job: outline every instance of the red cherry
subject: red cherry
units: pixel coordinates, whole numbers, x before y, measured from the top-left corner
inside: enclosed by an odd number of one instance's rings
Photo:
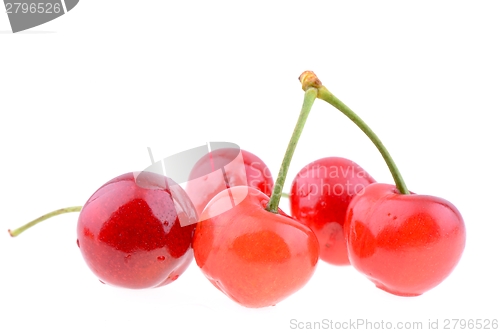
[[[301,75],[304,90],[317,89],[317,97],[332,105],[346,116],[363,131],[376,147],[384,159],[393,177],[395,185],[379,184],[375,183],[367,186],[364,191],[355,196],[349,205],[344,227],[349,259],[352,265],[363,273],[381,289],[394,294],[404,296],[414,296],[422,294],[441,283],[453,270],[458,263],[465,247],[466,235],[464,221],[456,207],[444,199],[425,195],[417,195],[409,191],[400,172],[386,147],[369,126],[353,111],[332,94],[319,80],[313,72],[307,71]]]
[[[441,198],[425,195],[408,194],[404,195],[400,194],[394,185],[382,184],[373,184],[366,187],[365,191],[354,198],[349,206],[344,228],[350,261],[355,268],[366,275],[379,288],[393,294],[403,296],[416,296],[428,291],[442,282],[452,271],[459,261],[464,249],[466,235],[464,222],[458,210],[449,202]]]
[[[238,186],[219,192],[208,205],[202,214],[201,221],[196,228],[193,243],[194,254],[197,264],[212,284],[232,299],[243,306],[255,308],[274,305],[286,298],[304,286],[314,273],[319,256],[319,244],[314,234],[310,229],[279,210],[278,214],[272,213],[265,209],[269,200],[268,196],[251,187]],[[235,206],[228,210],[228,205]]]
[[[227,188],[242,185],[253,187],[270,196],[274,183],[271,172],[265,163],[257,156],[247,151],[234,148],[221,148],[213,151],[203,156],[195,165],[191,171],[189,178],[190,180],[186,186],[186,191],[194,205],[199,217],[210,200],[216,195]],[[219,170],[224,167],[225,179],[219,174],[213,172]]]
[[[326,262],[337,265],[349,265],[343,227],[348,205],[354,196],[358,193],[364,191],[364,188],[375,181],[366,171],[353,161],[339,157],[327,157],[315,161],[305,166],[296,176],[292,183],[290,198],[291,215],[298,220],[311,228],[318,238],[320,245],[320,258]]]
[[[246,186],[229,187],[213,197],[202,212],[200,222],[196,228],[193,241],[194,256],[198,265],[211,283],[233,300],[246,307],[263,307],[275,305],[303,287],[312,276],[319,258],[319,243],[312,230],[281,211],[278,207],[287,173],[295,148],[317,94],[315,90],[308,90],[304,95],[304,100],[300,114],[285,154],[271,197],[252,187]]]
[[[162,286],[176,280],[187,268],[193,258],[192,239],[194,224],[181,227],[175,202],[167,185],[167,178],[154,173],[142,172],[139,186],[132,172],[113,179],[106,183],[94,193],[83,207],[79,216],[77,228],[78,244],[85,261],[98,278],[104,283],[116,286],[136,289]]]

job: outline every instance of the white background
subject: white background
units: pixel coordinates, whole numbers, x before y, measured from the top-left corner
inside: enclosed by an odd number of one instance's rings
[[[7,14],[0,12],[0,175],[0,332],[108,332],[267,331],[291,332],[290,320],[347,322],[360,319],[376,322],[422,322],[425,330],[429,321],[452,319],[500,319],[498,258],[500,251],[498,129],[500,78],[500,7],[496,1],[311,1],[263,2],[82,0],[71,12],[51,22],[21,33],[11,34]],[[273,308],[247,309],[230,300],[207,281],[194,263],[175,283],[159,289],[138,291],[110,287],[99,283],[84,263],[76,244],[76,213],[54,218],[14,239],[6,232],[56,208],[83,204],[100,185],[125,172],[142,170],[149,165],[148,146],[158,159],[212,141],[231,141],[263,158],[276,176],[304,96],[297,78],[305,70],[314,70],[326,86],[368,123],[386,144],[412,191],[446,198],[458,207],[467,225],[467,244],[461,262],[445,282],[420,297],[400,298],[381,291],[351,267],[336,267],[321,263],[307,286]],[[302,166],[320,157],[343,156],[359,163],[379,182],[393,182],[381,156],[365,136],[340,113],[320,100],[316,101],[290,168],[287,189]],[[282,200],[281,206],[288,212],[288,201]]]

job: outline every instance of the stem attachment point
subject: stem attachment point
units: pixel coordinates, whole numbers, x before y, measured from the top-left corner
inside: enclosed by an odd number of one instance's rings
[[[322,83],[318,78],[314,72],[310,71],[304,71],[299,77],[299,81],[300,81],[302,85],[302,89],[305,91],[310,88],[314,88],[318,89],[322,87]]]

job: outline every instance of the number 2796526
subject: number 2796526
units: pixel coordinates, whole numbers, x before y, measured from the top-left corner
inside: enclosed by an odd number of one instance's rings
[[[26,14],[29,13],[34,14],[36,13],[41,14],[45,13],[46,14],[59,14],[63,10],[60,3],[46,3],[41,2],[37,3],[5,3],[6,11],[7,14],[20,13]]]

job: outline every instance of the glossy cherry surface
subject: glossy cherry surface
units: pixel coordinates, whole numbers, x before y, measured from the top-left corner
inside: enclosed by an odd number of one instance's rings
[[[320,245],[320,258],[328,263],[338,265],[348,265],[349,262],[343,227],[348,206],[354,196],[358,193],[364,191],[365,187],[375,181],[366,171],[353,161],[339,157],[326,157],[315,161],[303,167],[293,180],[290,195],[290,207],[292,216],[312,229],[318,238]]]
[[[193,203],[199,216],[210,200],[216,195],[227,188],[242,185],[254,187],[270,197],[274,183],[272,175],[266,164],[257,156],[245,150],[232,148],[224,148],[215,150],[205,155],[198,161],[190,172],[189,181],[186,187],[186,191]],[[217,170],[221,170],[224,166],[224,179],[221,174],[213,172]]]
[[[401,195],[394,185],[382,184],[373,184],[366,187],[364,193],[357,196],[351,201],[344,227],[351,264],[359,271],[363,273],[381,289],[400,296],[417,296],[440,284],[453,270],[459,261],[464,250],[466,235],[464,222],[458,210],[449,202],[441,198],[425,195],[409,194]]]
[[[96,276],[104,283],[116,286],[136,289],[157,287],[174,281],[184,272],[193,258],[192,243],[194,224],[181,227],[175,204],[167,185],[167,178],[156,174],[142,172],[140,187],[136,182],[133,173],[124,174],[107,182],[93,194],[83,207],[78,220],[77,230],[78,244],[85,261]]]
[[[202,214],[202,220],[196,228],[193,243],[194,254],[197,264],[212,284],[232,299],[243,306],[255,308],[275,305],[303,287],[313,274],[319,258],[319,244],[314,234],[310,229],[281,211],[277,214],[265,210],[269,197],[254,188],[243,186],[239,186],[225,190],[214,197]],[[237,204],[231,209],[227,209],[227,204]],[[206,220],[205,216],[215,216]]]

